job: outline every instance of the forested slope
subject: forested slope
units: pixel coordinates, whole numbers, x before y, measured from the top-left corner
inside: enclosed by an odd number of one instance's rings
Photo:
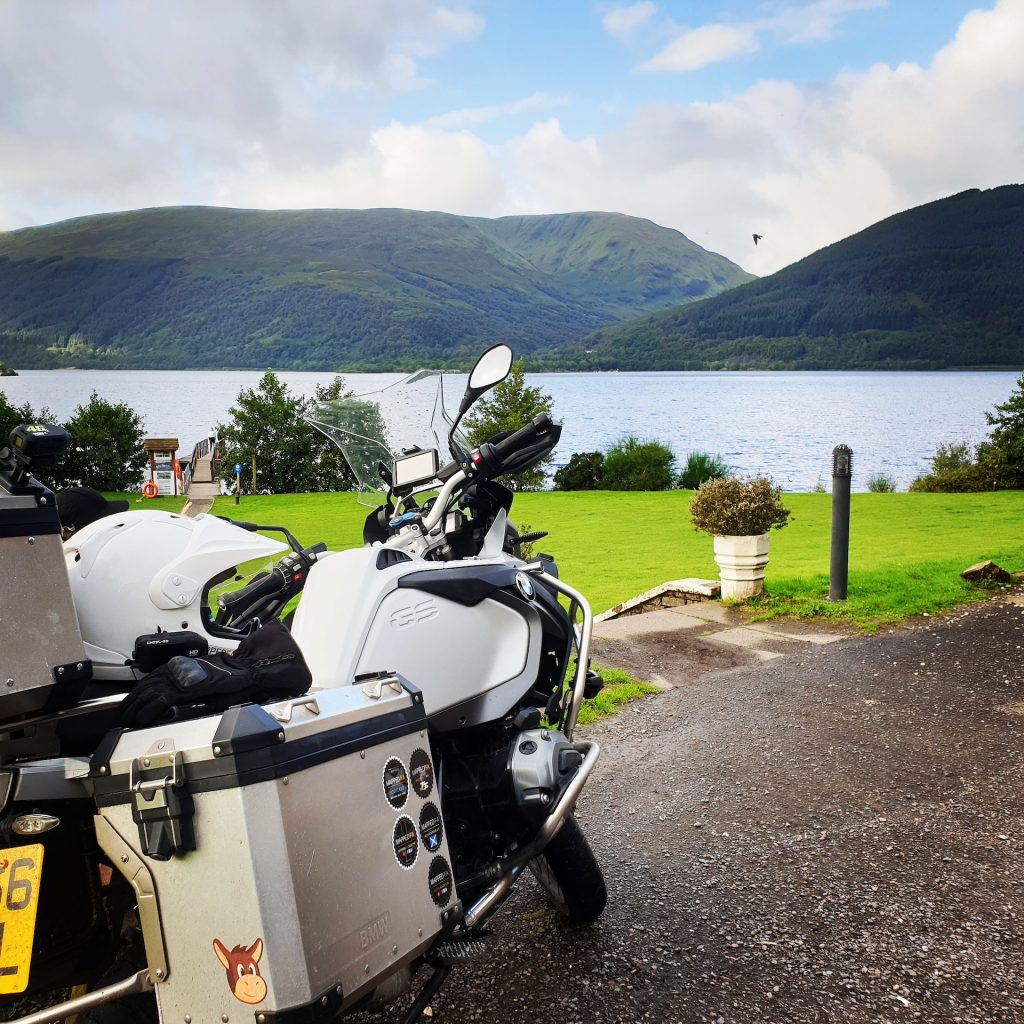
[[[1024,366],[1024,185],[1011,185],[985,191],[972,190],[895,215],[771,275],[691,305],[596,332],[558,358],[574,358],[579,368],[660,369],[757,368],[911,368]]]

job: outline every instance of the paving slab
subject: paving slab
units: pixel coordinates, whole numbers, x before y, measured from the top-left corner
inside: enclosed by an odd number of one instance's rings
[[[704,619],[681,614],[675,609],[659,609],[655,611],[594,622],[593,636],[610,639],[622,639],[635,636],[655,633],[670,632],[707,625]]]
[[[775,653],[786,653],[798,649],[800,641],[777,634],[772,634],[759,630],[755,630],[745,626],[737,626],[714,632],[706,638],[713,643],[729,644],[735,646],[757,650],[765,650]]]
[[[737,625],[742,622],[742,616],[737,610],[720,604],[716,602],[710,601],[706,602],[700,602],[685,606],[683,609],[667,609],[672,614],[684,614],[706,622],[712,622],[730,626]]]
[[[748,623],[745,628],[772,636],[780,637],[800,642],[821,645],[830,644],[846,638],[851,634],[839,632],[824,633],[826,632],[806,631],[794,632],[784,626],[767,623]]]

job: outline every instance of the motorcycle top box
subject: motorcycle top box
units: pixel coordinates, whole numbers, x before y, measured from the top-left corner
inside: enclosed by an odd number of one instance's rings
[[[423,952],[461,917],[419,691],[396,676],[376,676],[356,684],[265,706],[245,705],[219,715],[122,733],[112,751],[99,753],[92,763],[98,843],[139,893],[143,936],[162,1021],[218,1021],[255,1013],[257,1021],[324,1019],[362,999]]]

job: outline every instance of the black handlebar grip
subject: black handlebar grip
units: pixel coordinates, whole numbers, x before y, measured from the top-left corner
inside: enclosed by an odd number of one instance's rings
[[[550,414],[546,412],[541,412],[531,422],[498,442],[489,445],[493,453],[499,460],[507,457],[529,442],[542,435],[552,426],[552,420]]]
[[[265,576],[234,592],[221,595],[218,599],[218,606],[221,610],[226,611],[243,602],[251,603],[264,598],[274,596],[284,589],[285,581],[280,571],[276,568]]]

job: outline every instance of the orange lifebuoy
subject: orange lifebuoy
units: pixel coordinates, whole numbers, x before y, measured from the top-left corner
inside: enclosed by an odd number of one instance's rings
[[[142,491],[145,498],[155,498],[158,494],[158,486],[155,481],[150,480],[143,486]]]

